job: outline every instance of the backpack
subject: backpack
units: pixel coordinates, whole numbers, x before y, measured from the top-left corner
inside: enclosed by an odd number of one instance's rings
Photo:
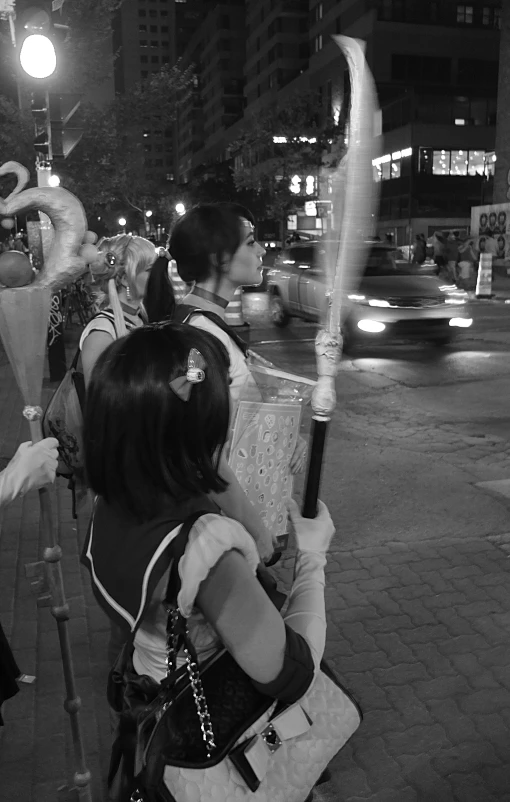
[[[57,475],[68,479],[70,488],[73,494],[73,517],[76,518],[75,498],[76,482],[84,483],[84,463],[82,429],[83,423],[83,411],[85,399],[85,386],[84,375],[78,368],[78,364],[81,353],[78,347],[70,367],[51,398],[46,408],[42,421],[42,428],[44,437],[55,437],[59,443],[59,457],[57,469]],[[93,317],[105,317],[113,323],[117,332],[114,314],[107,311],[102,311]],[[133,324],[125,319],[127,329],[133,328]]]

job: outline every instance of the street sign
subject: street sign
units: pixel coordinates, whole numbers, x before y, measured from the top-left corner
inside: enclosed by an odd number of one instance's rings
[[[305,214],[308,216],[313,216],[313,217],[317,216],[317,205],[315,201],[306,201],[304,205],[305,210]]]

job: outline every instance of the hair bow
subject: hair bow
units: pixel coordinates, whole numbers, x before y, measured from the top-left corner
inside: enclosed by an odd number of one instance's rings
[[[196,349],[192,348],[188,356],[187,365],[187,373],[183,376],[177,377],[168,383],[171,389],[182,401],[188,402],[190,396],[192,385],[203,382],[205,378],[205,370],[206,364],[204,359],[200,352]]]

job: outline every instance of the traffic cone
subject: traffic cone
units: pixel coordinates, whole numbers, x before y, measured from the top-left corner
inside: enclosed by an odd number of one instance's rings
[[[476,288],[476,298],[492,298],[492,262],[493,256],[489,253],[481,253],[480,256]]]
[[[247,341],[249,337],[249,324],[244,319],[242,301],[242,287],[239,287],[235,292],[234,297],[225,310],[225,322],[232,327],[244,329],[245,330],[238,333]]]
[[[184,297],[189,292],[187,284],[182,280],[178,272],[175,260],[170,260],[168,267],[168,277],[173,289],[176,302],[180,303]]]

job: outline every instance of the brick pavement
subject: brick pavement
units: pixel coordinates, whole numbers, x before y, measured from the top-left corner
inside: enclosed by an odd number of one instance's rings
[[[358,732],[332,764],[333,779],[316,793],[317,802],[407,802],[411,800],[475,802],[510,799],[509,731],[510,727],[510,561],[510,535],[491,538],[454,538],[413,543],[389,542],[357,549],[342,548],[341,540],[335,540],[328,567],[327,603],[329,623],[327,657],[362,704],[366,716]],[[68,721],[62,707],[63,683],[55,624],[47,607],[37,608],[23,566],[40,558],[37,495],[29,494],[6,510],[0,522],[0,616],[23,672],[37,674],[35,686],[22,686],[19,694],[4,706],[6,726],[0,734],[0,798],[14,802],[66,802],[73,796],[57,789],[71,782],[72,758]],[[53,496],[59,512],[65,581],[71,608],[71,631],[78,689],[83,701],[82,721],[89,767],[93,774],[93,802],[104,801],[104,780],[108,758],[109,724],[104,698],[108,623],[93,601],[88,582],[77,561],[85,514],[77,528],[71,517],[69,493],[61,482]],[[19,399],[8,367],[0,364],[0,456],[10,456],[23,435]],[[283,581],[289,580],[291,560],[287,558],[280,572]]]

